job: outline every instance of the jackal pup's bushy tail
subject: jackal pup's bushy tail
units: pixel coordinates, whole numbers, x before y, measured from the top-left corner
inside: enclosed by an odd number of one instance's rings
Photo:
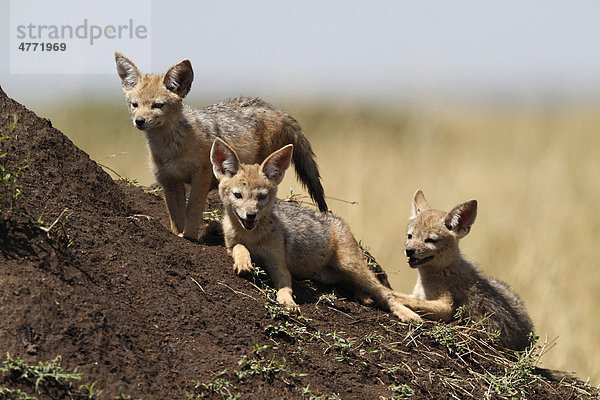
[[[324,191],[321,183],[319,170],[315,159],[315,155],[308,140],[303,134],[299,124],[295,119],[291,118],[290,123],[283,126],[283,135],[288,141],[281,143],[281,146],[291,142],[294,146],[293,162],[298,178],[303,185],[308,191],[311,197],[316,203],[321,212],[328,212],[328,207],[325,200]]]

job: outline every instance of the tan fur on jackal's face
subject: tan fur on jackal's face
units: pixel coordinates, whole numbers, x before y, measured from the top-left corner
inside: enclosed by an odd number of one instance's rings
[[[239,223],[246,230],[253,230],[260,222],[261,218],[270,214],[277,192],[277,187],[283,178],[286,170],[290,164],[294,145],[288,145],[272,153],[261,165],[255,164],[251,165],[241,164],[235,151],[223,141],[217,138],[214,142],[211,151],[211,160],[215,176],[219,182],[219,191],[226,213],[236,216]]]
[[[468,234],[477,214],[477,202],[473,200],[460,204],[448,213],[431,209],[422,191],[418,190],[414,195],[412,209],[412,214],[407,228],[406,253],[409,265],[413,268],[443,269],[455,263],[459,257],[458,243],[461,238]]]
[[[141,130],[153,129],[169,123],[180,115],[182,107],[182,101],[189,91],[193,80],[193,71],[189,60],[184,60],[170,68],[164,75],[142,74],[132,61],[117,51],[115,57],[117,71],[120,76],[134,126]]]

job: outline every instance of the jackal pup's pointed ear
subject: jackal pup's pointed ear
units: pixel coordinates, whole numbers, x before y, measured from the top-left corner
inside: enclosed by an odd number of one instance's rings
[[[183,99],[190,91],[194,75],[191,63],[188,59],[186,59],[172,66],[165,74],[163,78],[163,83],[167,89],[177,94]]]
[[[444,221],[445,224],[448,229],[457,233],[460,239],[469,233],[470,229],[476,218],[477,212],[477,200],[470,200],[457,206],[453,209],[445,216]]]
[[[118,74],[121,79],[123,88],[126,89],[131,89],[137,85],[142,74],[133,62],[126,57],[120,52],[116,51],[115,54],[115,61]]]
[[[421,189],[416,191],[413,197],[412,210],[410,219],[414,219],[422,211],[431,209],[431,208],[424,195]]]
[[[230,177],[235,175],[239,168],[240,162],[238,157],[234,150],[221,139],[216,137],[211,149],[210,158],[213,165],[213,173],[219,182],[222,178],[226,176]]]
[[[283,180],[285,173],[291,162],[293,150],[293,145],[289,144],[271,154],[261,165],[261,170],[269,179],[275,181],[277,185]]]

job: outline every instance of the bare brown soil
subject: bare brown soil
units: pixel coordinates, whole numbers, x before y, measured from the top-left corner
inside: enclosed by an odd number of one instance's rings
[[[506,365],[475,342],[463,348],[458,337],[448,341],[433,333],[440,325],[429,322],[420,327],[401,324],[385,311],[362,307],[337,290],[333,304],[320,296],[332,293],[333,288],[296,281],[294,289],[302,316],[289,316],[269,300],[269,290],[260,279],[236,277],[217,230],[212,230],[197,243],[170,234],[162,199],[134,185],[112,180],[106,172],[51,124],[0,92],[0,131],[7,133],[6,128],[17,117],[17,127],[1,145],[8,153],[0,162],[8,171],[26,162],[28,166],[18,179],[23,191],[13,205],[6,198],[0,222],[0,354],[18,357],[32,364],[60,357],[64,368],[79,368],[85,375],[82,382],[96,382],[102,398],[116,398],[120,393],[143,399],[182,399],[195,395],[213,398],[241,397],[252,399],[292,399],[327,398],[358,399],[401,398],[480,398],[508,396],[484,376],[506,377]],[[530,399],[587,398],[578,388],[594,393],[582,384],[549,382],[534,375],[513,384]],[[21,388],[31,390],[31,386],[4,375],[0,377],[0,388]],[[39,398],[71,398],[44,388],[34,395]],[[219,207],[214,192],[209,199],[209,210]],[[49,227],[67,209],[48,234],[39,227]]]

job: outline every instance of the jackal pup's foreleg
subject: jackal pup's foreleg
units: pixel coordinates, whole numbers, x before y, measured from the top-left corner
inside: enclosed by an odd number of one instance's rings
[[[234,262],[233,269],[238,275],[243,274],[251,274],[254,270],[252,263],[251,256],[249,250],[242,244],[238,243],[231,248],[227,248],[229,255],[233,258]]]
[[[195,240],[197,239],[200,228],[204,226],[203,213],[205,206],[205,202],[209,191],[212,178],[212,171],[209,167],[201,169],[192,176],[189,196],[185,212],[185,222],[183,232],[184,237]]]
[[[182,234],[184,230],[185,220],[186,206],[185,187],[183,182],[160,182],[159,182],[163,188],[164,197],[170,221],[170,227],[172,232],[177,235]]]

